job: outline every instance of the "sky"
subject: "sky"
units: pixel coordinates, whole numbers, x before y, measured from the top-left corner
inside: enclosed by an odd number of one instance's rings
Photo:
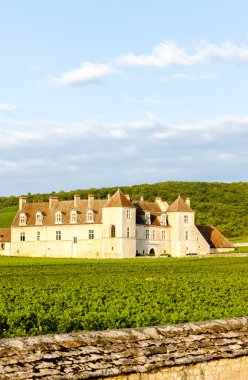
[[[55,191],[161,182],[168,180],[222,182],[248,181],[248,25],[247,20],[248,2],[244,0],[173,0],[50,0],[0,0],[0,196],[50,192]]]

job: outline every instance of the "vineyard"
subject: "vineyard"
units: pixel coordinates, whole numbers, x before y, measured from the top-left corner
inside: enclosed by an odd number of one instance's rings
[[[157,259],[101,260],[87,260],[16,258],[0,257],[0,264],[1,275],[0,280],[0,338],[53,333],[65,333],[83,330],[96,330],[166,324],[248,315],[248,279],[247,275],[248,265],[248,257],[237,258],[229,257],[216,258]]]

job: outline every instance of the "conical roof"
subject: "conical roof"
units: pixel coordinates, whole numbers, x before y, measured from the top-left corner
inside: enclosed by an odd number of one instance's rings
[[[110,199],[105,207],[122,207],[135,208],[135,207],[127,198],[121,191],[119,188],[116,192]]]
[[[179,196],[172,204],[168,207],[167,212],[193,212],[193,211],[187,203]]]

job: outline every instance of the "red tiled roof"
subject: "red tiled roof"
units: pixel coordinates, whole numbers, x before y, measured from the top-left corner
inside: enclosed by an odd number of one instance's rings
[[[0,228],[0,242],[10,242],[11,240],[11,232],[10,228]]]
[[[226,238],[215,228],[211,226],[197,226],[198,229],[210,246],[210,248],[234,248],[234,247],[227,238]]]
[[[160,221],[158,217],[162,214],[162,212],[159,206],[156,202],[140,201],[135,204],[136,206],[136,223],[139,224],[144,224],[145,222],[145,212],[149,212],[150,214],[151,225],[161,226],[160,225]]]
[[[135,207],[132,202],[128,200],[126,196],[122,193],[120,189],[119,188],[116,192],[110,199],[105,207],[122,207],[135,208]]]
[[[193,212],[193,211],[187,203],[179,196],[172,204],[168,207],[167,212]]]
[[[41,212],[43,216],[43,225],[55,225],[55,213],[59,210],[62,214],[62,224],[70,224],[70,212],[75,210],[77,213],[77,224],[84,224],[86,223],[88,207],[88,200],[77,199],[77,206],[75,209],[73,200],[67,201],[55,201],[50,209],[49,206],[49,202],[37,203],[25,203],[22,210],[17,212],[17,213],[11,226],[19,226],[20,213],[24,213],[27,217],[27,226],[34,226],[36,221],[36,213]],[[100,224],[102,220],[102,208],[105,207],[108,201],[106,200],[92,200],[92,204],[91,206],[94,213],[94,223]]]

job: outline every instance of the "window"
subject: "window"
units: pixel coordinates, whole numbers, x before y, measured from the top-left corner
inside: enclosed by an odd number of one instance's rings
[[[145,224],[151,224],[150,213],[151,212],[145,212]]]
[[[110,237],[113,238],[114,238],[116,234],[116,230],[115,225],[111,225],[110,230]]]
[[[156,231],[154,230],[152,230],[152,239],[155,240],[156,238]]]
[[[73,237],[73,243],[76,244],[77,242],[77,237]]]
[[[149,230],[146,230],[145,233],[147,241],[149,238]]]
[[[38,225],[42,225],[43,217],[42,213],[41,212],[37,212],[36,215],[36,220],[35,224]]]
[[[5,244],[3,242],[1,245],[1,250],[4,250],[5,248]]]
[[[61,231],[56,231],[56,240],[61,240]]]
[[[130,238],[130,229],[131,228],[127,227],[127,238]]]
[[[126,210],[127,219],[131,219],[131,210],[129,209]]]
[[[92,210],[88,210],[87,213],[87,222],[90,223],[94,222],[94,212]]]
[[[187,224],[189,223],[189,219],[188,215],[184,215],[184,223]]]
[[[61,224],[62,222],[62,214],[59,210],[57,213],[56,211],[55,218],[55,224]]]
[[[185,240],[189,240],[189,232],[187,231],[185,231]]]
[[[20,235],[20,241],[25,241],[25,232],[21,232]]]
[[[40,241],[40,231],[37,231],[37,241]]]
[[[70,216],[70,223],[77,223],[77,212],[75,211],[71,211]]]
[[[23,213],[21,213],[20,216],[19,225],[26,225],[26,219],[27,219],[25,214]]]
[[[166,240],[166,231],[164,230],[162,230],[162,240]]]
[[[90,240],[94,239],[94,230],[90,229],[92,230],[89,230],[89,238]]]
[[[166,214],[162,214],[161,219],[161,224],[166,225],[167,223],[166,224],[167,221]]]

